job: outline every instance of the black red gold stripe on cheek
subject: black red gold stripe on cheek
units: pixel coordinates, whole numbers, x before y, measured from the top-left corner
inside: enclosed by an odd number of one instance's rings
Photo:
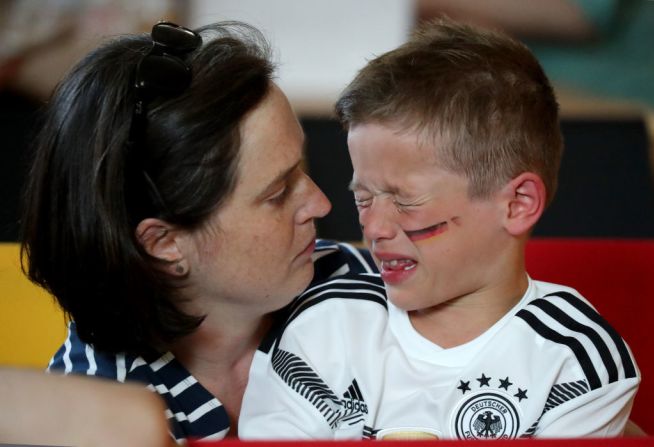
[[[427,239],[435,236],[442,233],[447,230],[447,222],[442,222],[435,225],[430,226],[419,230],[405,231],[408,237],[413,241],[417,241]]]

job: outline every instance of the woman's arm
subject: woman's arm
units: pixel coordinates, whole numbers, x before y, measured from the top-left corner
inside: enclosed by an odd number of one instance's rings
[[[22,444],[91,446],[100,447],[115,445],[127,447],[156,447],[173,446],[174,442],[169,434],[164,412],[164,404],[156,394],[138,385],[122,384],[102,379],[77,376],[60,376],[33,370],[2,367],[0,371],[0,443]]]

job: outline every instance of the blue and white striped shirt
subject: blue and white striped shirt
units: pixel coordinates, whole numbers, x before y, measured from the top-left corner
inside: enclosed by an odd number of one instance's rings
[[[197,439],[223,439],[230,429],[230,423],[227,413],[218,398],[205,389],[176,359],[172,353],[168,352],[152,362],[147,362],[142,357],[94,351],[93,347],[80,340],[73,321],[69,326],[68,337],[47,366],[49,371],[67,374],[79,374],[99,376],[122,382],[129,381],[141,381],[150,389],[160,394],[167,406],[166,414],[169,421],[171,433],[178,442],[188,438]],[[376,268],[368,252],[347,244],[324,240],[318,240],[314,256],[315,272],[312,284],[337,276],[353,272],[375,272]]]

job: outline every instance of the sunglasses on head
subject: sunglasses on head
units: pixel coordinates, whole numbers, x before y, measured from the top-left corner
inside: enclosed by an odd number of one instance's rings
[[[192,79],[191,69],[182,58],[201,46],[202,40],[198,34],[189,29],[170,22],[159,22],[153,26],[151,33],[152,46],[137,64],[134,76],[134,84],[136,100],[129,132],[128,143],[132,158],[136,158],[146,182],[159,208],[168,212],[167,208],[153,181],[148,174],[142,148],[137,147],[142,141],[146,125],[147,107],[150,101],[160,97],[173,97],[179,95],[188,88]]]
[[[137,65],[134,80],[134,87],[136,91],[136,102],[134,112],[135,121],[139,121],[147,112],[146,107],[148,102],[160,96],[173,97],[183,92],[190,84],[192,76],[191,69],[181,58],[199,47],[202,42],[201,37],[193,31],[170,22],[159,22],[153,26],[151,33],[152,41],[152,47]],[[135,136],[136,126],[133,122],[131,136]]]
[[[181,93],[187,88],[191,81],[191,68],[180,58],[200,47],[202,41],[200,36],[191,30],[169,22],[159,22],[153,26],[151,33],[153,44],[150,50],[137,65],[135,76],[135,86],[138,95],[145,99],[150,99],[157,96],[173,96]]]

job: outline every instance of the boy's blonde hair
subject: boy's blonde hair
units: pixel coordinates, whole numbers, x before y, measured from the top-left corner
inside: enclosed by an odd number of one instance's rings
[[[402,129],[416,131],[430,143],[438,136],[443,143],[437,147],[437,160],[445,168],[469,178],[469,195],[473,198],[486,198],[511,179],[523,172],[535,172],[543,179],[547,190],[547,203],[551,203],[557,184],[557,178],[563,146],[559,123],[558,106],[551,86],[536,58],[525,45],[505,35],[464,25],[441,19],[421,27],[407,43],[370,61],[346,88],[336,104],[337,115],[346,128],[359,124],[374,122],[398,126]]]

